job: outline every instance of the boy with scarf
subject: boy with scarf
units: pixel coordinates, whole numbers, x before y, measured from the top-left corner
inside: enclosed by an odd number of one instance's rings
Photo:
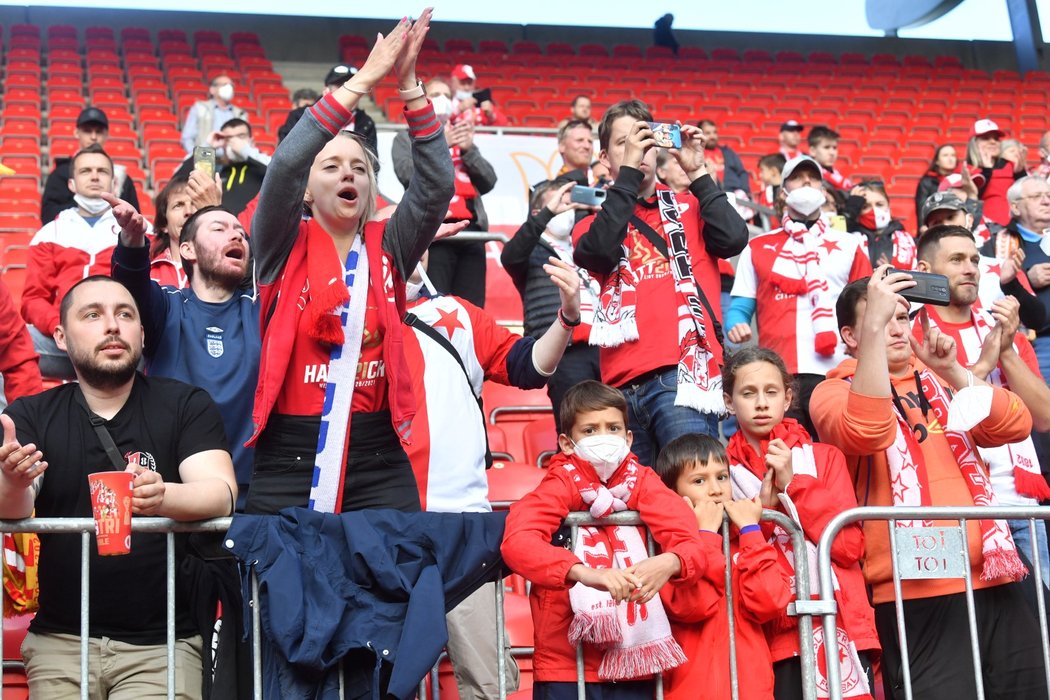
[[[836,312],[841,335],[850,355],[813,393],[811,409],[821,439],[843,450],[861,506],[996,506],[996,500],[976,448],[998,446],[1023,440],[1032,430],[1032,416],[1017,395],[984,382],[958,364],[954,340],[923,320],[921,340],[910,336],[909,302],[899,294],[915,284],[909,275],[883,265],[870,278],[848,284],[837,301]],[[1005,521],[969,519],[966,523],[977,632],[986,697],[1040,697],[1047,693],[1037,625],[1018,582],[1026,572]],[[901,593],[908,642],[912,695],[926,700],[955,700],[976,696],[964,580],[956,578],[902,580]],[[904,698],[902,661],[897,627],[889,532],[883,521],[871,520],[864,524],[865,545],[864,574],[872,592],[876,624],[883,650],[883,673],[888,698]],[[957,521],[896,520],[896,527],[957,527]],[[948,391],[957,395],[950,412]],[[961,401],[967,405],[962,412],[954,405]]]
[[[704,579],[716,586],[722,580],[725,563],[719,545],[703,542],[697,533],[695,518],[688,505],[630,452],[632,434],[626,428],[627,404],[621,391],[595,381],[584,381],[569,391],[562,402],[560,454],[554,457],[541,484],[510,509],[501,552],[509,567],[533,583],[530,597],[536,644],[533,660],[536,697],[571,700],[576,697],[576,646],[583,644],[588,697],[600,700],[648,700],[653,694],[652,675],[675,667],[687,660],[671,631],[658,594],[665,583],[696,587]],[[571,550],[551,543],[568,513],[585,510],[598,519],[623,510],[637,510],[662,553],[648,558],[642,528],[622,526],[581,527]]]
[[[768,700],[774,692],[773,657],[762,626],[784,614],[792,595],[787,580],[781,573],[777,550],[765,540],[760,520],[763,506],[759,498],[734,500],[726,451],[717,439],[700,434],[678,437],[661,451],[655,470],[665,484],[692,503],[701,537],[713,547],[722,547],[722,516],[724,511],[731,520],[732,589],[734,596],[733,621],[739,700]],[[731,699],[729,610],[723,585],[702,581],[700,585],[666,586],[660,594],[674,618],[671,629],[686,651],[688,662],[672,671],[665,679],[666,700],[691,700],[698,697],[697,688],[704,688],[703,697],[713,700]]]
[[[589,342],[601,347],[600,358],[603,381],[624,391],[630,409],[630,426],[635,436],[634,449],[643,463],[651,463],[659,449],[678,436],[694,432],[718,435],[717,419],[724,410],[719,369],[722,358],[720,283],[717,259],[735,256],[747,245],[748,227],[705,168],[704,136],[697,126],[681,125],[681,148],[668,149],[690,178],[689,192],[677,194],[655,182],[656,141],[651,127],[652,115],[640,100],[621,101],[608,109],[599,126],[600,162],[608,167],[614,182],[600,211],[578,222],[573,232],[575,263],[594,274],[602,289]]]

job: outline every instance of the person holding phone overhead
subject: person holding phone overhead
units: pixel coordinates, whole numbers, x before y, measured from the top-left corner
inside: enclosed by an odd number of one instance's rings
[[[246,512],[270,515],[292,505],[328,512],[375,508],[420,511],[417,486],[402,444],[409,439],[414,402],[402,350],[405,282],[441,225],[453,193],[452,165],[443,130],[416,74],[416,61],[433,12],[428,8],[415,23],[404,18],[388,36],[380,37],[360,71],[310,108],[273,155],[252,224],[262,319],[263,348],[250,443],[256,446],[256,461]],[[391,219],[375,222],[376,158],[355,133],[342,130],[361,99],[394,69],[410,130],[415,174]],[[303,220],[303,202],[313,216]]]
[[[614,181],[600,210],[576,223],[573,233],[575,263],[593,274],[601,289],[589,342],[600,347],[602,381],[621,389],[626,396],[635,452],[642,463],[651,463],[661,447],[682,434],[693,432],[718,435],[718,415],[724,410],[719,366],[722,360],[720,284],[717,260],[737,255],[747,244],[748,228],[706,169],[701,129],[691,125],[677,125],[682,147],[668,150],[690,177],[689,191],[677,194],[656,182],[656,139],[652,128],[653,116],[642,101],[632,100],[616,103],[605,112],[599,127],[600,162],[608,166]]]

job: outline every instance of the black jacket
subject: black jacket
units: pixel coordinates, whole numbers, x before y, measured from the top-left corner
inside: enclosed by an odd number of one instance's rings
[[[378,153],[376,128],[374,120],[365,112],[360,109],[354,109],[354,133],[359,134],[365,141],[374,154]],[[301,107],[290,111],[285,123],[278,129],[278,142],[283,141],[306,111],[307,107]]]
[[[530,216],[503,248],[501,255],[501,263],[512,280],[522,299],[524,316],[524,330],[526,335],[539,338],[554,321],[561,306],[560,292],[541,267],[547,263],[550,256],[558,257],[556,252],[540,237],[553,216],[547,207],[543,207],[534,215]]]
[[[43,225],[52,221],[62,211],[75,206],[74,193],[69,189],[68,182],[71,176],[70,172],[71,158],[56,158],[54,170],[50,173],[46,182],[41,202],[41,221]],[[131,204],[139,212],[140,208],[135,189],[130,177],[126,177],[119,197]]]
[[[734,150],[727,146],[718,146],[723,155],[724,169],[721,185],[723,190],[729,192],[733,192],[740,189],[746,193],[750,192],[749,178],[746,170],[739,156]]]
[[[231,163],[221,165],[217,163],[218,171],[222,188],[222,207],[235,215],[239,215],[258,194],[267,170],[267,166],[249,157],[245,162]],[[193,169],[193,159],[188,157],[174,174],[181,177],[188,177]]]

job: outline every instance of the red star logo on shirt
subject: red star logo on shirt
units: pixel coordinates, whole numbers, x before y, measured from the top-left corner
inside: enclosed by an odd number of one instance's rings
[[[1001,264],[997,262],[996,263],[988,265],[986,272],[990,274],[1001,275]]]
[[[837,242],[826,238],[818,245],[826,250],[828,255],[835,251],[840,249]]]
[[[436,328],[443,328],[448,339],[451,340],[456,329],[465,329],[458,317],[458,313],[455,310],[448,312],[441,309],[437,309],[440,319],[431,325]]]

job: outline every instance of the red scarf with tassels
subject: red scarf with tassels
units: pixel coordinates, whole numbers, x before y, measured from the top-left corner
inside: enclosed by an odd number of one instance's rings
[[[827,357],[833,355],[838,343],[838,334],[836,326],[832,299],[827,281],[821,266],[821,260],[818,249],[826,227],[824,221],[819,219],[809,225],[795,221],[785,216],[783,220],[783,230],[788,236],[773,263],[769,277],[774,285],[784,293],[795,296],[808,296],[811,308],[811,320],[814,328],[815,350],[819,355]]]

